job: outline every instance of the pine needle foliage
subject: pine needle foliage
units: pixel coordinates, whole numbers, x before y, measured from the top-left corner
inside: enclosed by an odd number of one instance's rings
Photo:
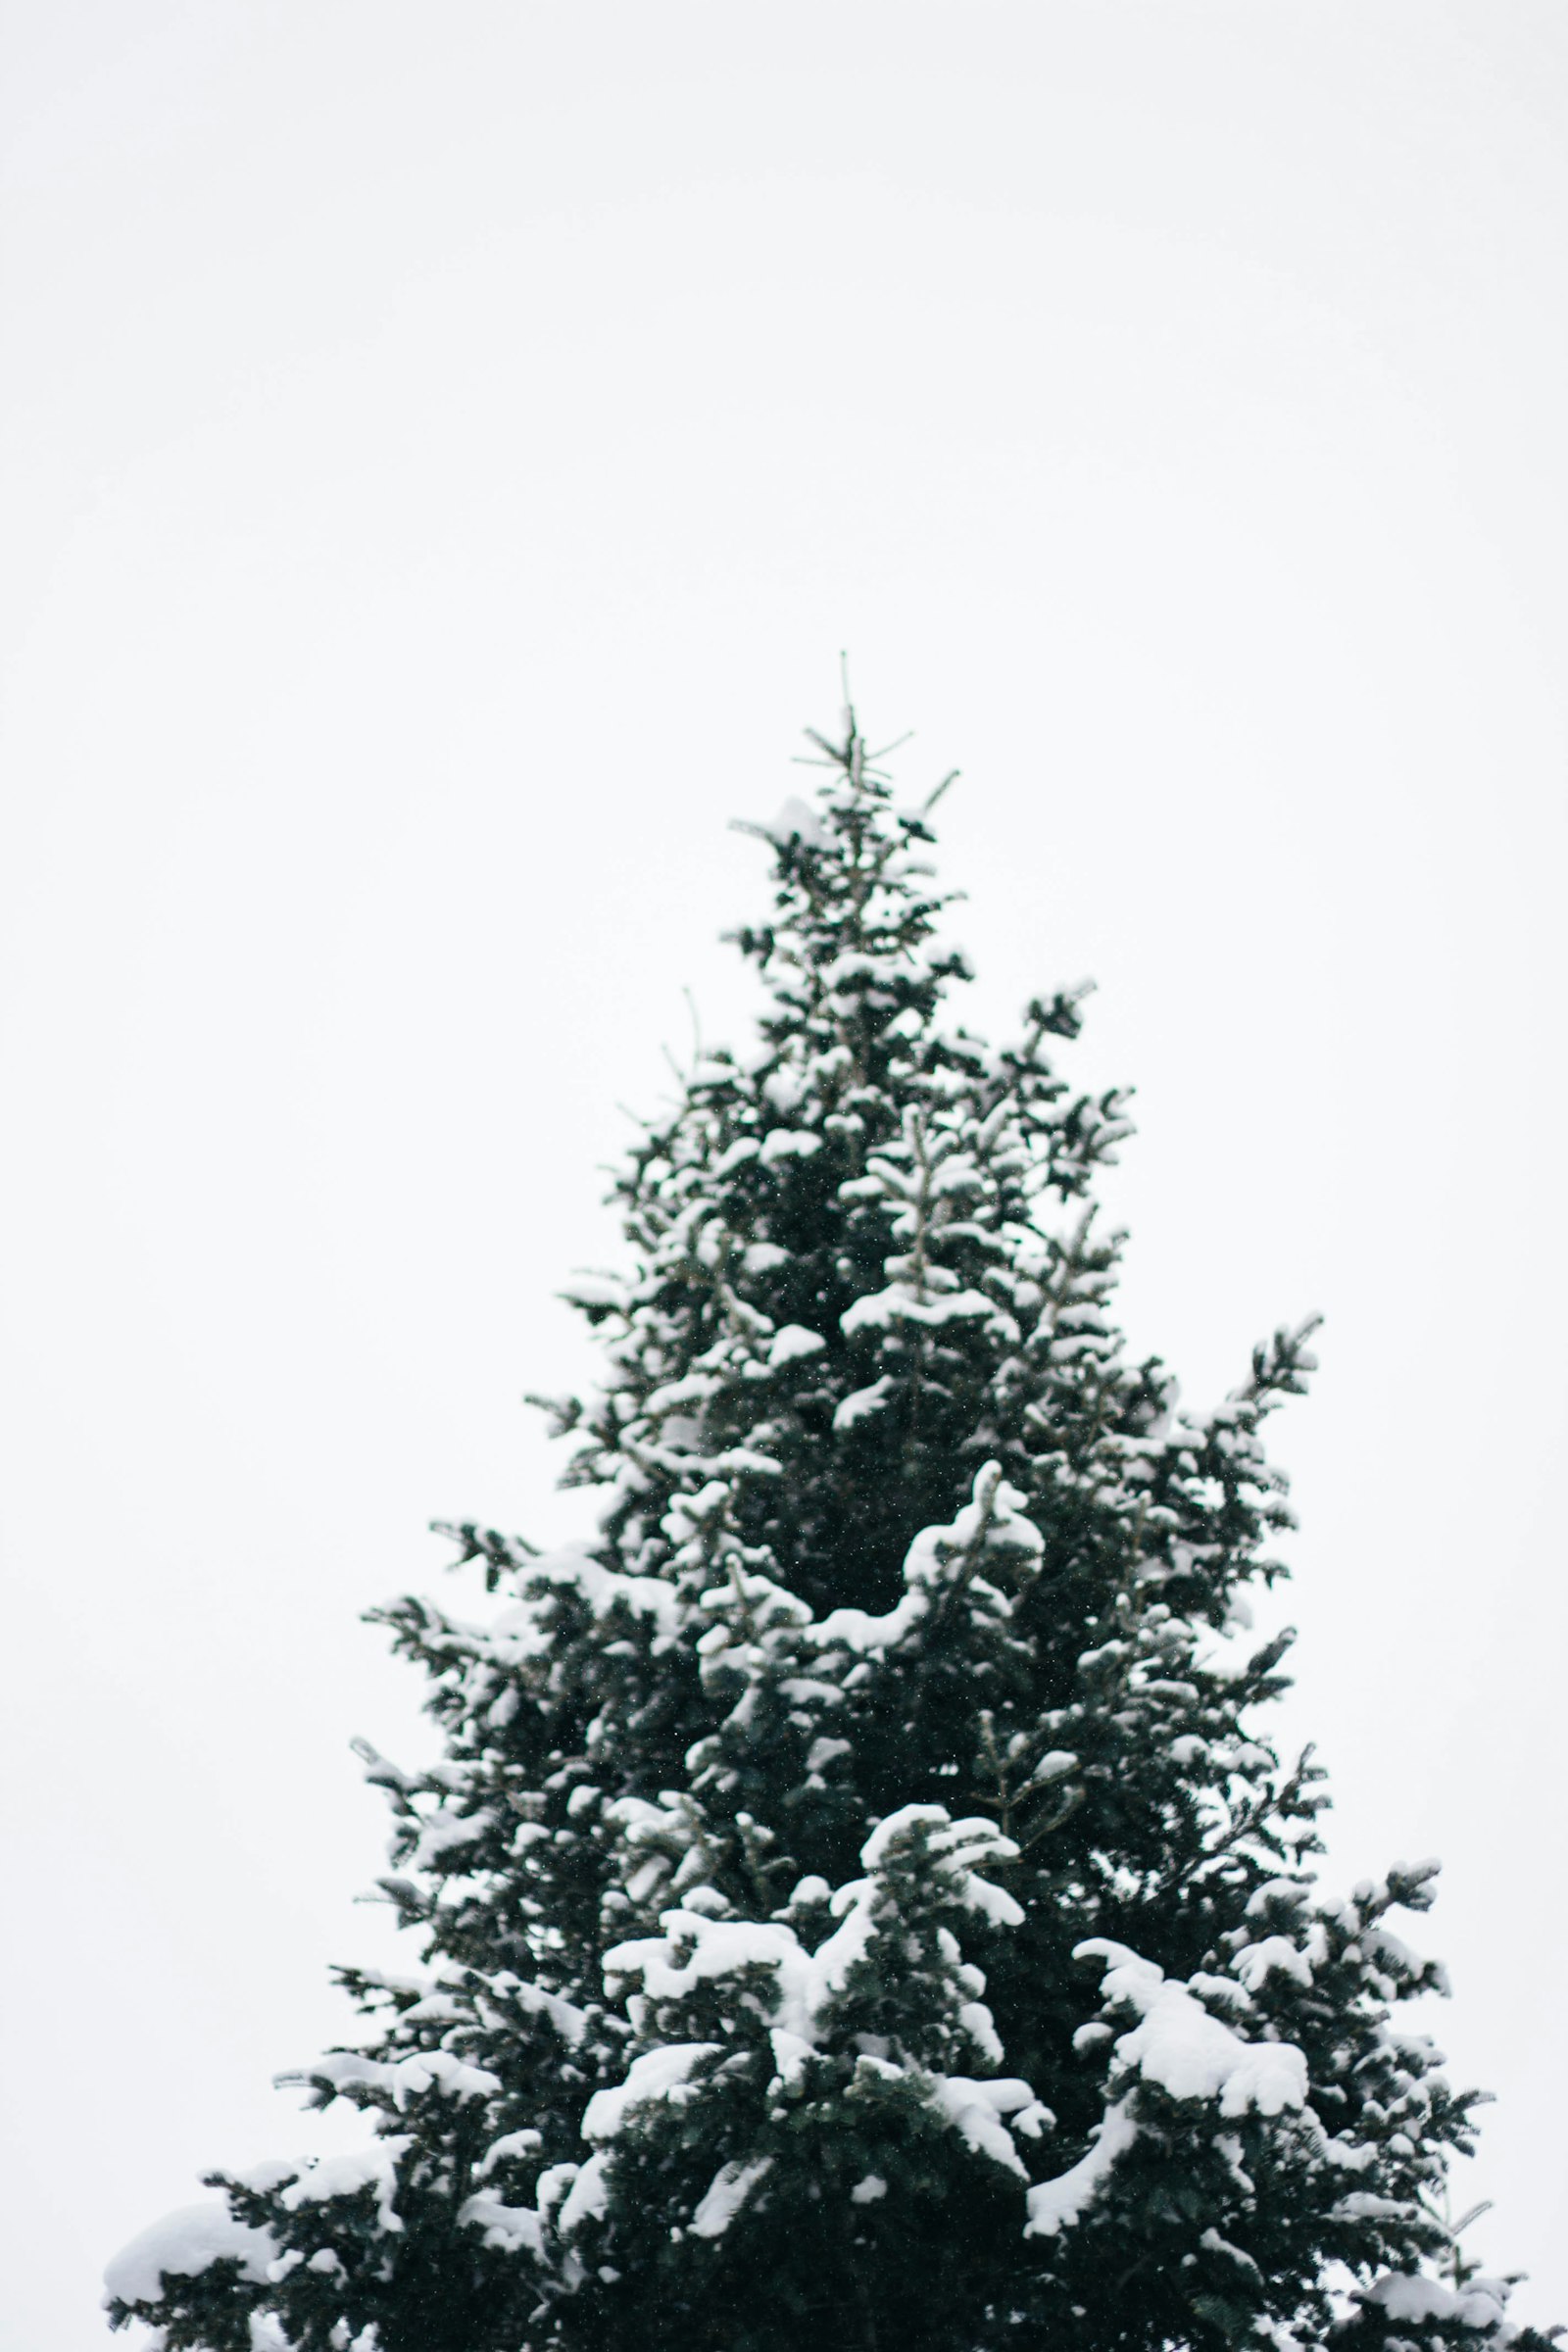
[[[387,1894],[421,1949],[416,1973],[340,1972],[366,2030],[294,2079],[367,2113],[364,2153],[214,2177],[222,2200],[154,2228],[110,2268],[112,2323],[148,2322],[170,2352],[952,2352],[1340,2347],[1350,2352],[1544,2344],[1506,2320],[1507,2282],[1474,2277],[1446,2219],[1448,2164],[1471,2145],[1477,2094],[1449,2088],[1433,2045],[1393,2022],[1398,2003],[1443,1984],[1389,1924],[1432,1901],[1432,1863],[1329,1897],[1314,1883],[1321,1772],[1279,1753],[1256,1714],[1282,1688],[1287,1636],[1249,1647],[1249,1592],[1282,1574],[1269,1546],[1291,1519],[1261,1425],[1310,1372],[1309,1327],[1277,1333],[1217,1410],[1188,1414],[1159,1361],[1129,1362],[1110,1313],[1121,1239],[1096,1221],[1094,1180],[1129,1132],[1123,1097],[1076,1093],[1054,1058],[1078,1033],[1081,991],[1032,1003],[1017,1042],[996,1051],[949,1017],[964,958],[939,944],[929,810],[903,807],[849,712],[840,739],[814,738],[821,784],[761,831],[774,860],[770,917],[735,935],[766,994],[753,1051],[704,1053],[615,1180],[628,1273],[572,1294],[607,1345],[602,1389],[550,1407],[602,1509],[597,1538],[548,1555],[477,1524],[444,1529],[507,1597],[482,1624],[411,1597],[379,1614],[428,1681],[444,1760],[413,1775],[358,1744],[396,1815]]]

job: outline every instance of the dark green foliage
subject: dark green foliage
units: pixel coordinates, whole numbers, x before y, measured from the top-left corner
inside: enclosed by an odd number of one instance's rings
[[[1186,1416],[1159,1362],[1128,1363],[1107,1313],[1119,1244],[1095,1226],[1091,1181],[1128,1131],[1121,1098],[1075,1095],[1047,1054],[1079,1027],[1074,998],[1030,1005],[1021,1043],[997,1053],[944,1018],[962,960],[934,948],[926,816],[898,808],[850,719],[812,809],[794,803],[776,825],[773,919],[737,936],[768,990],[757,1051],[700,1059],[672,1115],[647,1131],[615,1188],[633,1267],[574,1294],[609,1345],[603,1393],[552,1408],[577,1445],[570,1479],[604,1492],[599,1540],[549,1556],[475,1525],[447,1530],[515,1600],[484,1626],[410,1598],[385,1614],[398,1646],[428,1674],[446,1759],[415,1777],[361,1749],[397,1815],[387,1893],[424,1945],[420,1979],[343,1975],[371,2032],[307,2072],[317,2099],[354,2099],[375,2126],[366,2160],[222,2182],[249,2251],[112,2305],[165,2328],[167,2345],[402,2352],[979,2352],[993,2346],[1318,2345],[1337,2328],[1347,2352],[1508,2340],[1504,2287],[1453,2270],[1443,2184],[1475,2102],[1446,2088],[1431,2044],[1391,2028],[1391,2005],[1440,1982],[1386,1924],[1430,1902],[1429,1866],[1324,1902],[1310,1881],[1321,1775],[1279,1756],[1252,1717],[1282,1687],[1283,1638],[1246,1653],[1247,1589],[1280,1574],[1266,1547],[1290,1518],[1259,1429],[1310,1370],[1306,1330],[1279,1334],[1217,1411]]]

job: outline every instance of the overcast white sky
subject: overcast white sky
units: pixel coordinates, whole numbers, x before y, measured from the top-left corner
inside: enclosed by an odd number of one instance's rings
[[[5,2352],[87,2352],[103,2259],[212,2166],[309,2144],[271,2075],[344,2030],[325,1964],[383,1948],[382,1917],[350,1904],[380,1865],[383,1818],[345,1742],[421,1753],[416,1687],[357,1612],[442,1570],[431,1515],[484,1515],[546,1539],[578,1523],[518,1395],[583,1376],[587,1351],[551,1294],[572,1266],[615,1257],[599,1172],[688,1039],[687,983],[710,1037],[737,1034],[750,1001],[718,930],[760,905],[760,849],[724,828],[798,790],[798,728],[833,717],[842,646],[872,731],[918,730],[903,766],[912,791],[962,764],[942,827],[985,1024],[1085,970],[1102,984],[1075,1071],[1137,1084],[1140,1127],[1112,1203],[1135,1233],[1125,1316],[1209,1400],[1276,1320],[1326,1310],[1318,1392],[1276,1428],[1298,1500],[1295,1734],[1317,1737],[1336,1779],[1335,1878],[1438,1850],[1446,1891],[1417,1938],[1450,1958],[1457,1995],[1438,2023],[1458,2074],[1498,2090],[1472,2192],[1499,2198],[1479,2247],[1535,2274],[1517,2308],[1568,2320],[1561,1462],[1565,1403],[1562,1055],[1568,347],[1568,17],[1555,0],[615,5],[488,0],[13,0],[4,20],[4,1037],[6,1833]]]

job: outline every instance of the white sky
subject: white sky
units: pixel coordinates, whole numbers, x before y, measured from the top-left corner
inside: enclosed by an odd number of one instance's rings
[[[688,1041],[687,983],[710,1036],[736,1035],[750,999],[716,932],[760,905],[760,849],[724,827],[798,789],[798,728],[833,717],[841,645],[873,732],[912,728],[911,790],[962,763],[942,826],[982,1022],[1003,1027],[1031,990],[1093,970],[1102,988],[1075,1070],[1137,1083],[1140,1126],[1112,1203],[1135,1231],[1126,1319],[1210,1399],[1273,1322],[1324,1307],[1323,1375],[1275,1440],[1297,1482],[1298,1733],[1318,1737],[1338,1788],[1333,1875],[1439,1850],[1447,1891],[1416,1938],[1449,1957],[1457,1989],[1438,2028],[1459,2075],[1498,2090],[1472,2191],[1500,2199],[1476,2242],[1535,2275],[1517,2309],[1565,2319],[1564,1999],[1562,952],[1568,19],[1553,0],[707,5],[13,0],[0,62],[6,153],[4,1072],[6,1695],[6,2321],[18,2352],[86,2352],[103,2259],[212,2166],[309,2143],[270,2077],[345,2029],[325,1963],[382,1949],[383,1917],[350,1904],[380,1865],[383,1814],[345,1748],[351,1732],[416,1755],[416,1684],[356,1613],[441,1571],[429,1516],[480,1514],[548,1538],[576,1523],[518,1394],[582,1377],[587,1352],[552,1293],[572,1266],[615,1256],[599,1173]]]

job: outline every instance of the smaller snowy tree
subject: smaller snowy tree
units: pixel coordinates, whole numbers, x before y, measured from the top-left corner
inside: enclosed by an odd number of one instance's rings
[[[396,1814],[387,1894],[423,1948],[417,1973],[342,1972],[368,2031],[297,2076],[316,2101],[358,2104],[371,2127],[360,2153],[215,2177],[220,2198],[158,2225],[110,2268],[111,2323],[146,2322],[177,2352],[973,2352],[1049,2343],[1059,2351],[1544,2352],[1505,2316],[1509,2282],[1472,2274],[1445,2218],[1450,2160],[1470,2149],[1476,2093],[1450,2089],[1433,2044],[1394,2023],[1398,2003],[1445,1985],[1390,1923],[1431,1905],[1435,1864],[1396,1869],[1337,1899],[1315,1887],[1320,1771],[1279,1755],[1256,1712],[1281,1690],[1286,1636],[1250,1648],[1248,1590],[1281,1574],[1267,1547],[1290,1518],[1260,1425],[1309,1372],[1308,1331],[1279,1333],[1216,1410],[1186,1415],[1159,1362],[1129,1363],[1108,1313],[1120,1244],[1096,1226],[1090,1187],[1128,1130],[1122,1099],[1072,1093],[1048,1051],[1079,1027],[1074,997],[1032,1004],[1019,1041],[996,1052],[945,1017],[963,958],[936,946],[927,810],[900,808],[850,715],[813,805],[792,802],[773,825],[774,911],[739,937],[767,993],[754,1049],[701,1058],[670,1117],[645,1131],[617,1186],[631,1266],[573,1294],[610,1345],[602,1393],[553,1408],[603,1506],[597,1539],[550,1554],[474,1524],[447,1530],[507,1602],[478,1621],[411,1597],[382,1614],[426,1675],[445,1757],[416,1775],[360,1746]]]

